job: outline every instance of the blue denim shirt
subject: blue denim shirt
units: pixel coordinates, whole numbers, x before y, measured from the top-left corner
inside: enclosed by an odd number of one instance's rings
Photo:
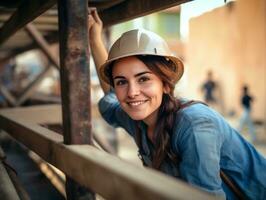
[[[160,170],[169,175],[184,180],[190,184],[213,194],[226,197],[226,199],[237,199],[234,195],[221,179],[219,173],[221,169],[236,183],[249,199],[266,199],[266,159],[256,151],[256,149],[249,143],[234,129],[225,121],[223,117],[209,107],[202,104],[195,104],[178,111],[175,121],[173,134],[171,137],[171,148],[180,158],[179,164],[164,161]],[[130,118],[121,108],[114,93],[110,92],[101,99],[99,103],[99,109],[104,119],[111,125],[115,127],[123,127],[135,140],[135,121]],[[147,126],[143,123],[141,124],[142,136],[142,147],[139,152],[148,166],[151,161],[153,146],[147,138]]]

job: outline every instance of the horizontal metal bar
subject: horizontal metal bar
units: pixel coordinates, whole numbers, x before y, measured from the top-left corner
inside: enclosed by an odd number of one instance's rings
[[[139,1],[131,0],[126,0],[126,1],[99,12],[99,14],[102,20],[105,27],[106,27],[123,22],[139,17],[146,15],[175,6],[179,5],[183,3],[191,1],[192,0],[137,0]]]

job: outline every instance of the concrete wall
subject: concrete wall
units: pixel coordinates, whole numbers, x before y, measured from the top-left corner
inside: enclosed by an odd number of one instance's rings
[[[253,115],[255,119],[262,120],[266,123],[266,39],[266,0],[239,0],[234,3],[214,10],[192,19],[190,22],[190,33],[185,55],[186,61],[186,74],[183,81],[186,86],[186,95],[192,98],[201,98],[200,85],[205,79],[208,70],[212,70],[214,77],[219,83],[221,90],[221,94],[220,98],[224,106],[224,114],[234,109],[239,115],[241,108],[239,104],[242,84],[246,84],[250,87],[250,91],[255,98],[253,109]]]

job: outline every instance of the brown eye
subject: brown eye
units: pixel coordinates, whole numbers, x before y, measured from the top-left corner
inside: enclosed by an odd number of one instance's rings
[[[125,80],[117,80],[116,82],[115,80],[115,85],[118,86],[124,85],[128,82]]]
[[[139,78],[139,82],[145,82],[151,79],[147,78],[149,77],[144,76]]]

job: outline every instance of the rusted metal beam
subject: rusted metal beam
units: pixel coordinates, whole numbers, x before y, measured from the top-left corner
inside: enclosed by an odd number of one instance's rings
[[[0,110],[0,128],[3,129],[19,141],[32,150],[45,160],[53,165],[71,177],[80,184],[90,188],[105,198],[112,200],[120,200],[125,199],[129,200],[142,199],[152,200],[163,199],[182,199],[186,200],[201,199],[207,200],[216,198],[188,185],[182,181],[166,176],[161,173],[131,164],[128,162],[99,150],[89,145],[64,145],[62,136],[54,132],[19,117],[14,114],[11,117],[12,108],[4,112]],[[23,108],[19,110],[27,110]],[[40,111],[39,115],[43,115]]]
[[[127,0],[110,8],[102,11],[101,10],[99,14],[102,20],[105,27],[130,20],[139,17],[146,15],[165,9],[182,4],[183,3],[191,1],[192,0],[137,0],[139,1],[131,0]]]
[[[60,63],[61,65],[60,70],[62,106],[64,143],[67,144],[92,144],[91,121],[90,88],[89,57],[87,21],[88,13],[88,0],[58,0],[59,31],[60,39],[59,37],[60,51]],[[76,183],[75,181],[68,177],[67,176],[66,185],[66,191],[68,199],[95,199],[94,193]]]
[[[18,106],[25,102],[32,94],[39,85],[44,78],[50,73],[51,67],[50,63],[48,63],[48,64],[40,74],[25,88],[17,100],[15,104],[15,106]]]
[[[24,0],[20,5],[18,8],[5,24],[0,28],[0,45],[10,37],[17,31],[23,27],[28,23],[56,4],[57,0]]]
[[[45,55],[46,55],[48,59],[53,65],[54,66],[58,69],[60,68],[59,65],[58,61],[52,53],[51,54],[50,48],[48,42],[46,42],[44,38],[39,31],[35,28],[33,24],[30,23],[26,25],[25,28],[26,31],[29,35],[37,44]]]
[[[90,98],[90,85],[89,62],[88,58],[89,54],[87,34],[87,0],[61,0],[58,2],[59,12],[59,19],[60,51],[60,61],[61,65],[60,70],[62,102],[63,122],[63,128],[65,144],[86,144],[91,143],[92,139],[91,134],[91,121]]]
[[[89,7],[97,7],[98,12],[99,10],[103,10],[111,7],[124,1],[127,1],[125,0],[110,0],[112,1],[108,0],[90,0],[89,3]]]

